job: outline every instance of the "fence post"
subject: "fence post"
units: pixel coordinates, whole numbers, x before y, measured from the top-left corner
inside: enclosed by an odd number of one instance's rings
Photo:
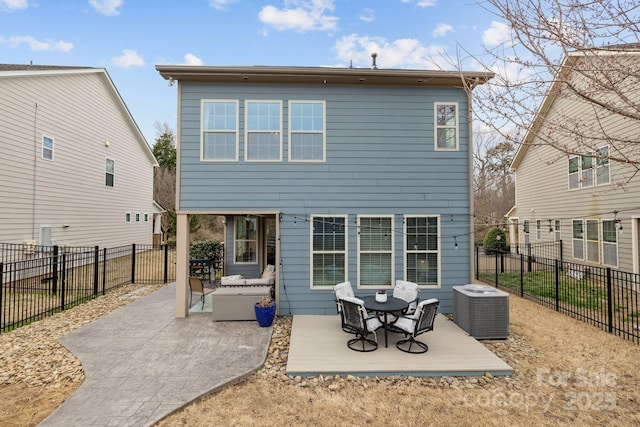
[[[60,306],[61,310],[65,311],[65,307],[66,275],[66,253],[63,252],[62,257],[61,281],[61,302]]]
[[[93,284],[94,282],[93,290],[94,296],[98,296],[97,295],[99,291],[99,247],[96,245],[94,248],[94,267]]]
[[[58,272],[59,252],[59,248],[57,245],[53,247],[53,254],[52,277],[52,292],[55,296],[57,294],[58,280]]]
[[[162,283],[168,283],[168,245],[165,244],[164,247],[164,282]]]
[[[132,244],[132,255],[131,274],[131,284],[135,284],[135,277],[136,257],[136,243]]]
[[[496,289],[498,286],[498,255],[499,255],[497,251],[496,253]]]
[[[531,248],[531,244],[529,243],[526,244],[527,250],[528,267],[527,270],[528,272],[532,272],[532,263]]]
[[[612,297],[612,271],[610,267],[607,267],[606,271],[607,279],[607,294],[608,316],[608,332],[613,334],[613,309],[612,304],[613,306]]]
[[[555,266],[555,310],[559,312],[559,260],[555,258],[554,262]]]
[[[524,297],[524,254],[520,253],[520,297]]]
[[[106,291],[106,285],[107,265],[107,248],[103,248],[103,264],[102,285],[102,294],[105,295]]]

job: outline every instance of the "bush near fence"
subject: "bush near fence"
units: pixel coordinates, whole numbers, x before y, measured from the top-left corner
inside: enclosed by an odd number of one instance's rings
[[[112,248],[62,247],[45,247],[29,245],[0,244],[1,257],[0,268],[0,332],[4,332],[72,307],[104,294],[110,290],[129,284],[156,284],[167,283],[175,280],[175,246],[130,245]]]
[[[610,268],[563,261],[561,257],[562,251],[562,242],[558,241],[551,244],[529,245],[490,255],[484,254],[481,247],[476,246],[476,279],[496,286],[588,323],[636,343],[640,343],[639,321],[640,315],[640,303],[638,294],[640,289],[640,275],[621,271]]]

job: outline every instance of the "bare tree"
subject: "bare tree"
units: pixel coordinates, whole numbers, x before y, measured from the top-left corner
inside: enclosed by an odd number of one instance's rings
[[[494,46],[482,56],[472,54],[472,60],[479,61],[486,69],[497,73],[488,83],[474,89],[476,118],[501,135],[505,142],[521,144],[529,128],[536,131],[535,144],[551,146],[558,150],[558,159],[570,155],[586,155],[629,164],[638,173],[640,162],[637,134],[629,133],[628,129],[640,129],[640,3],[635,0],[487,0],[482,4],[506,23],[501,44]],[[542,101],[548,98],[570,100],[576,107],[590,114],[579,115],[572,111],[556,111],[548,116]],[[628,131],[615,131],[612,123]],[[608,151],[597,151],[604,145],[611,147]]]
[[[504,225],[505,221],[504,215],[515,205],[515,186],[510,168],[515,152],[514,145],[504,139],[496,133],[475,133],[474,138],[474,149],[473,153],[474,171],[475,240],[482,240],[485,232],[492,227],[498,225]]]

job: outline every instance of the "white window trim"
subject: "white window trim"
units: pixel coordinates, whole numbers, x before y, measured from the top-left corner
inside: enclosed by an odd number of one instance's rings
[[[434,129],[434,151],[459,151],[459,133],[460,113],[459,106],[458,102],[434,102],[434,119],[433,123]],[[455,131],[456,135],[455,144],[455,148],[442,148],[438,147],[438,141],[437,134],[439,128],[454,128],[451,126],[440,126],[437,124],[438,106],[442,105],[454,105],[456,110],[456,120]]]
[[[357,229],[360,230],[361,224],[361,219],[366,218],[391,218],[391,224],[390,236],[391,240],[391,248],[389,252],[391,255],[391,264],[390,266],[391,270],[390,285],[386,286],[383,285],[374,287],[372,286],[361,286],[360,281],[361,280],[360,273],[360,257],[361,253],[360,246],[360,233],[358,230],[357,247],[357,266],[358,272],[357,289],[392,289],[395,283],[395,223],[393,214],[367,214],[357,216]],[[376,251],[376,253],[382,253],[382,251]]]
[[[200,107],[200,160],[204,162],[239,162],[239,123],[240,119],[239,100],[235,99],[202,99]],[[214,130],[205,130],[204,125],[204,105],[207,103],[221,103],[224,102],[228,102],[235,103],[236,108],[235,147],[235,158],[231,159],[219,159],[205,158],[204,154],[205,150],[204,143],[205,145],[205,139],[204,137],[205,131],[209,133],[221,133],[224,131]]]
[[[602,256],[601,251],[601,237],[602,233],[600,220],[596,218],[588,218],[584,220],[584,249],[585,259],[587,262],[599,264],[601,263]],[[589,243],[595,243],[598,251],[597,255],[597,259],[593,260],[589,258]],[[596,235],[596,240],[589,239],[589,223],[594,223],[597,228]]]
[[[615,244],[616,250],[616,264],[606,264],[605,262],[604,245],[613,245],[613,242],[604,242],[604,222],[610,222],[614,221],[613,217],[612,219],[601,219],[600,224],[600,232],[599,237],[601,244],[600,250],[602,262],[603,265],[617,269],[619,265],[619,232],[617,228],[614,223],[614,227],[616,234],[616,240]]]
[[[322,100],[288,100],[288,122],[289,126],[288,133],[288,161],[298,163],[321,163],[326,162],[326,135],[327,131],[326,122],[327,119],[326,114],[326,101]],[[295,103],[306,104],[321,104],[323,111],[323,128],[322,132],[315,131],[313,132],[309,131],[308,133],[322,133],[322,159],[314,160],[300,160],[291,158],[292,148],[291,146],[292,142],[292,135],[297,132],[292,131],[291,120],[291,105]]]
[[[54,161],[55,157],[55,139],[51,137],[44,135],[42,135],[41,144],[41,157],[43,160],[50,161]],[[47,139],[51,140],[52,145],[50,150],[51,152],[51,159],[47,158],[44,154],[45,152],[45,139]],[[46,149],[49,150],[47,147]]]
[[[340,253],[340,251],[313,251],[313,226],[315,218],[344,218],[345,247],[344,251],[345,263],[345,272],[344,281],[348,281],[348,258],[349,254],[348,235],[348,215],[337,215],[325,214],[327,215],[318,214],[316,215],[310,215],[310,267],[310,290],[321,290],[332,289],[333,285],[321,286],[314,286],[313,267],[313,255],[316,253],[330,253],[328,254]]]
[[[583,262],[586,258],[586,250],[585,246],[586,238],[586,222],[582,219],[571,219],[571,236],[572,240],[571,253],[573,259],[582,260]],[[582,223],[582,239],[575,239],[574,234],[573,224],[577,221]],[[582,251],[583,257],[581,258],[575,257],[575,252],[574,248],[577,240],[582,240]]]
[[[114,188],[115,186],[116,165],[116,160],[108,157],[105,157],[105,159],[104,166],[105,166],[103,178],[103,183],[104,187],[109,188]],[[112,172],[113,178],[113,185],[109,186],[106,181],[107,169],[107,160],[111,160],[113,163],[113,174]]]
[[[438,250],[436,251],[437,257],[437,285],[419,285],[419,289],[437,289],[441,288],[441,276],[442,278],[441,261],[442,248],[441,239],[441,215],[437,214],[432,215],[410,214],[406,214],[404,217],[403,233],[405,240],[407,237],[407,218],[429,218],[433,217],[437,218],[438,223],[437,228],[437,242]],[[403,243],[403,272],[404,280],[407,281],[407,253],[413,253],[412,251],[408,251],[406,247],[406,239]],[[433,253],[433,251],[414,251],[420,253]]]
[[[559,241],[562,240],[561,233],[562,228],[561,221],[561,220],[556,219],[554,222],[554,239],[555,241]]]
[[[250,261],[246,262],[242,261],[237,261],[236,254],[237,242],[241,240],[249,242],[254,241],[253,239],[237,239],[237,221],[243,220],[245,218],[235,217],[233,227],[233,264],[238,265],[254,265],[258,264],[259,260],[258,254],[260,241],[259,230],[260,225],[257,217],[252,217],[249,219],[256,221],[256,234],[255,238],[256,246],[255,244],[256,252],[255,261]]]
[[[244,136],[244,162],[282,162],[283,156],[283,104],[282,100],[259,100],[245,100],[244,107],[244,125],[245,129]],[[275,103],[279,104],[279,127],[278,131],[279,139],[279,155],[277,159],[248,159],[249,147],[249,133],[273,133],[273,130],[257,130],[249,131],[248,126],[249,117],[248,110],[248,105],[251,103]]]
[[[597,154],[598,150],[605,148],[609,151],[609,145],[604,145],[596,149],[596,150],[585,155],[572,155],[567,158],[567,187],[568,191],[576,191],[596,187],[601,187],[610,185],[611,181],[611,161],[609,160],[607,164],[608,170],[608,175],[609,179],[606,183],[598,184],[598,170],[604,168],[604,166],[598,166],[598,161]],[[583,164],[583,157],[592,157],[592,166],[590,169],[592,172],[592,177],[590,183],[586,185],[584,184],[582,162]],[[578,176],[578,186],[574,188],[571,188],[570,183],[570,179],[571,173],[569,173],[569,167],[570,161],[575,158],[579,158],[578,165],[579,167],[577,172],[573,172]]]

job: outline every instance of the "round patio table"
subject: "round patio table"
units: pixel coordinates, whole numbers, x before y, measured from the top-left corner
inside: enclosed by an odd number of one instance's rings
[[[382,303],[376,301],[375,294],[371,296],[365,296],[360,298],[364,303],[365,308],[368,310],[377,312],[383,314],[383,325],[385,333],[385,347],[388,347],[388,318],[387,320],[388,313],[400,312],[408,308],[409,304],[407,301],[390,296],[387,297],[387,301]]]

